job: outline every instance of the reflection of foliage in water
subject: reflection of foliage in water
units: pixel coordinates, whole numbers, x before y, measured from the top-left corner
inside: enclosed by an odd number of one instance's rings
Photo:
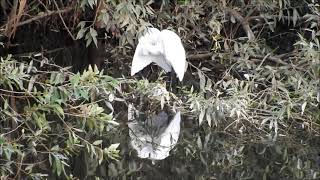
[[[165,98],[168,103],[170,102],[170,94],[162,85],[158,85],[152,88],[150,88],[152,92],[145,92],[139,93],[141,97],[136,97],[141,100],[139,104],[130,103],[128,106],[128,122],[127,124],[129,129],[130,143],[131,145],[137,152],[138,157],[143,158],[147,158],[153,160],[162,160],[168,157],[170,151],[176,144],[178,140],[180,132],[181,116],[179,111],[175,112],[165,101],[160,101]],[[171,117],[169,116],[171,113]]]

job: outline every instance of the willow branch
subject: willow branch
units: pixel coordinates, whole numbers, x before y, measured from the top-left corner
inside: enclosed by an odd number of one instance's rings
[[[72,39],[75,41],[76,39],[70,31],[65,22],[61,14],[62,13],[58,13],[59,16],[64,26]],[[55,5],[58,11],[60,10],[58,6],[58,5],[55,0],[53,0],[53,2]]]
[[[189,60],[193,60],[206,59],[211,57],[212,55],[212,53],[210,52],[206,53],[196,54],[191,54],[187,55],[187,59]]]
[[[244,18],[236,11],[232,9],[227,9],[226,12],[226,14],[228,14],[232,16],[240,23],[241,23],[242,27],[246,33],[248,37],[249,40],[254,40],[255,38],[255,36],[251,29],[249,25],[249,22]]]
[[[42,14],[38,16],[36,16],[25,21],[20,22],[16,25],[18,26],[16,27],[28,24],[34,21],[36,21],[46,17],[58,14],[61,14],[66,13],[74,9],[70,7],[67,8],[61,10],[53,11],[52,11]]]

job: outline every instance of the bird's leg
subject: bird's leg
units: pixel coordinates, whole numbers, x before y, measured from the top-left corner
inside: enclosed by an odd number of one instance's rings
[[[160,12],[162,12],[164,4],[163,0],[162,0],[160,8]]]
[[[177,93],[177,87],[178,79],[174,71],[171,71],[170,74],[170,84],[169,82],[170,86],[171,92],[175,94]]]

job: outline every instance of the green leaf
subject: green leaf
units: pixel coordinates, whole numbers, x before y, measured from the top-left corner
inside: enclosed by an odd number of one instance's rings
[[[85,33],[87,30],[87,28],[81,28],[78,32],[76,38],[76,39],[80,39],[84,37]]]
[[[60,177],[62,170],[62,164],[60,160],[60,159],[55,156],[54,155],[55,159],[55,164],[57,175]]]
[[[80,23],[76,26],[79,28],[84,29],[86,22],[84,21],[83,21],[79,22]]]
[[[25,73],[23,72],[24,70],[24,63],[21,63],[19,67],[19,73]]]
[[[102,144],[103,141],[101,140],[95,140],[97,141],[93,142],[93,145],[97,145],[95,146]]]
[[[98,156],[98,160],[99,166],[102,162],[104,157],[103,152],[103,150],[99,148],[97,152]]]
[[[59,145],[56,145],[52,147],[51,150],[52,151],[59,151],[60,149]]]
[[[1,136],[0,137],[0,145],[4,144],[6,142],[4,138]]]
[[[117,150],[118,146],[119,148],[120,143],[114,143],[116,144],[111,144],[108,148],[109,151],[113,151]]]
[[[78,89],[79,94],[80,92],[81,97],[85,99],[85,100],[89,100],[89,92],[85,90],[81,89]]]
[[[52,167],[52,156],[54,156],[50,154],[49,157],[49,162]]]
[[[98,47],[97,40],[97,38],[96,38],[98,34],[97,33],[95,29],[91,28],[90,29],[90,34],[94,43],[96,46],[97,47]]]
[[[31,60],[28,67],[27,72],[28,73],[30,73],[32,69],[33,65],[33,60]]]
[[[62,107],[58,104],[53,104],[55,105],[52,105],[54,113],[55,111],[57,115],[62,115],[60,116],[64,117],[64,111]]]
[[[92,37],[89,32],[87,32],[85,37],[86,41],[86,47],[87,47],[91,44],[92,40]]]
[[[108,25],[110,18],[108,13],[107,13],[103,14],[103,15],[102,19],[105,25]]]
[[[119,126],[119,123],[115,121],[111,120],[107,121],[108,123],[115,126]]]
[[[304,102],[301,106],[301,115],[303,115],[306,107],[307,106],[307,102]]]
[[[4,106],[3,110],[7,110],[9,106],[8,101],[6,98],[4,101]]]
[[[50,84],[54,84],[54,82],[56,78],[57,73],[53,72],[52,72],[50,76],[50,81],[49,79]]]
[[[199,115],[199,124],[200,126],[203,121],[203,119],[205,115],[205,110],[204,109],[202,110],[201,111]]]
[[[93,10],[93,6],[96,5],[97,1],[98,0],[88,0],[89,7],[90,6]]]
[[[296,8],[294,8],[293,11],[293,21],[292,19],[293,23],[293,26],[295,26],[297,22],[297,20],[299,16],[299,14]]]
[[[203,149],[202,144],[201,138],[199,134],[197,140],[197,145],[199,149]]]
[[[204,74],[199,70],[198,69],[198,74],[200,81],[200,90],[203,91],[205,90],[206,80]]]

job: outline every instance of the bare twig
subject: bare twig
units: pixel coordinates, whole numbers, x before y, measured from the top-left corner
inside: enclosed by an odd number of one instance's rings
[[[14,179],[21,179],[20,176],[21,178],[21,173],[20,173],[22,170],[22,166],[25,154],[23,153],[18,155],[18,161],[20,158],[20,163],[17,163],[17,171],[15,176]]]
[[[69,47],[59,47],[59,48],[48,50],[39,51],[31,52],[22,53],[20,54],[15,54],[11,56],[14,57],[31,57],[35,55],[36,54],[38,54],[45,55],[54,53],[65,50],[65,49]]]
[[[13,36],[14,38],[15,34],[15,33],[17,29],[17,25],[20,20],[25,8],[26,4],[26,0],[20,0],[19,3],[18,11],[15,17],[14,25],[11,33]]]
[[[190,60],[197,60],[210,58],[212,55],[212,53],[210,52],[206,52],[208,53],[195,54],[191,54],[187,55],[187,59]]]
[[[240,23],[241,23],[242,27],[246,33],[248,37],[249,40],[254,40],[255,38],[255,36],[250,27],[248,21],[244,18],[236,11],[232,9],[227,9],[226,12],[226,14],[228,14],[232,16]]]
[[[61,14],[62,13],[58,13],[59,16],[64,26],[72,39],[75,41],[76,39],[70,31],[63,18]],[[53,2],[55,5],[58,11],[60,10],[58,6],[58,5],[55,0],[53,0]]]
[[[255,55],[251,55],[250,57],[249,55],[250,59],[259,59],[263,60],[264,59],[269,60],[276,63],[283,65],[287,65],[289,64],[285,62],[281,59],[276,57],[268,56],[269,57]]]
[[[314,20],[312,21],[318,21],[316,22],[320,23],[320,18],[319,16],[311,15],[306,15],[302,17],[296,17],[298,22],[302,22],[301,23],[310,21]],[[278,19],[280,17],[277,15],[269,15],[265,17],[260,15],[261,16],[252,16],[247,18],[248,21],[253,21],[270,19],[274,19],[274,18]],[[294,19],[293,17],[289,16],[281,16],[282,19],[285,19],[289,21],[293,21]]]
[[[43,0],[38,0],[38,1],[43,7],[44,8],[47,10],[48,13],[49,11],[47,7],[42,1]]]
[[[51,11],[47,13],[42,14],[38,16],[36,16],[25,21],[19,22],[17,25],[17,27],[31,23],[31,22],[36,21],[49,16],[59,14],[66,13],[74,9],[70,7],[60,10],[56,11]],[[3,28],[2,26],[1,28]]]
[[[13,5],[11,9],[10,13],[8,17],[7,23],[4,26],[6,27],[4,32],[5,36],[9,37],[10,38],[12,36],[13,32],[14,29],[17,28],[17,19],[16,14],[18,6],[18,0],[14,0],[13,3]]]
[[[283,65],[290,65],[281,59],[282,58],[287,58],[291,55],[286,53],[287,54],[280,55],[276,57],[267,55],[269,56],[250,55],[249,57],[250,59],[267,60]],[[191,61],[201,60],[209,58],[214,54],[211,52],[203,52],[205,53],[197,54],[191,54],[187,55],[187,59]]]
[[[95,16],[93,21],[91,25],[92,26],[94,26],[96,23],[97,19],[100,9],[102,2],[102,0],[99,0],[98,5],[96,9]]]

